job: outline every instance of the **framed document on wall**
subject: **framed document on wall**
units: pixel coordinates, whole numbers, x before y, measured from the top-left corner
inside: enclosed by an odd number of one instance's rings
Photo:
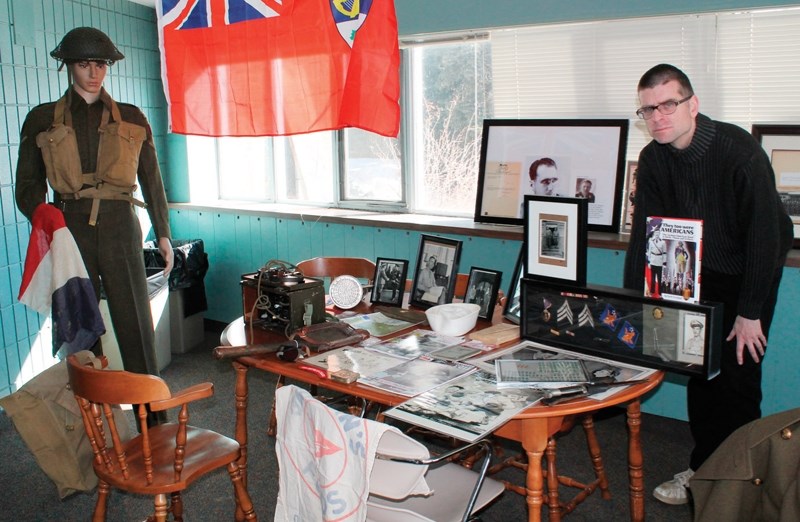
[[[623,184],[625,172],[625,154],[629,124],[628,120],[567,120],[510,120],[490,119],[484,121],[479,168],[479,183],[474,218],[475,222],[523,225],[523,200],[526,195],[585,198],[588,203],[588,221],[589,231],[619,232]]]

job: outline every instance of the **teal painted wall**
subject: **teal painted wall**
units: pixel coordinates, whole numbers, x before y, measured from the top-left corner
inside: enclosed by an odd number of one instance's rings
[[[798,5],[791,2],[778,2],[774,0],[707,0],[700,2],[689,0],[675,0],[668,2],[649,0],[611,0],[607,1],[583,0],[560,1],[556,0],[497,0],[490,2],[475,0],[400,0],[395,2],[399,31],[402,36],[424,33],[541,24],[576,21],[586,21],[675,14],[709,12],[773,6]]]

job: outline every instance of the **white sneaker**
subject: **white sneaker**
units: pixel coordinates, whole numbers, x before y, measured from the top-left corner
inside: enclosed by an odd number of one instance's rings
[[[672,480],[660,484],[654,491],[655,498],[665,503],[672,505],[679,505],[688,503],[688,490],[689,481],[694,474],[694,470],[688,469],[686,471],[676,474]]]

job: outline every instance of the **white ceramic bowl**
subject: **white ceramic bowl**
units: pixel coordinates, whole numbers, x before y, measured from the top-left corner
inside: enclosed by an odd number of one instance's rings
[[[434,306],[426,310],[426,315],[431,328],[435,332],[445,335],[456,336],[460,336],[465,334],[475,327],[480,309],[480,305],[469,303],[452,303]]]

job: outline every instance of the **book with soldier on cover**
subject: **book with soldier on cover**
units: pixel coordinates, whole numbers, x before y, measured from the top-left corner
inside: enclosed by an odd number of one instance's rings
[[[647,220],[647,239],[645,273],[645,296],[654,298],[676,300],[697,303],[700,297],[700,272],[702,256],[702,239],[703,221],[696,219],[649,216]]]

